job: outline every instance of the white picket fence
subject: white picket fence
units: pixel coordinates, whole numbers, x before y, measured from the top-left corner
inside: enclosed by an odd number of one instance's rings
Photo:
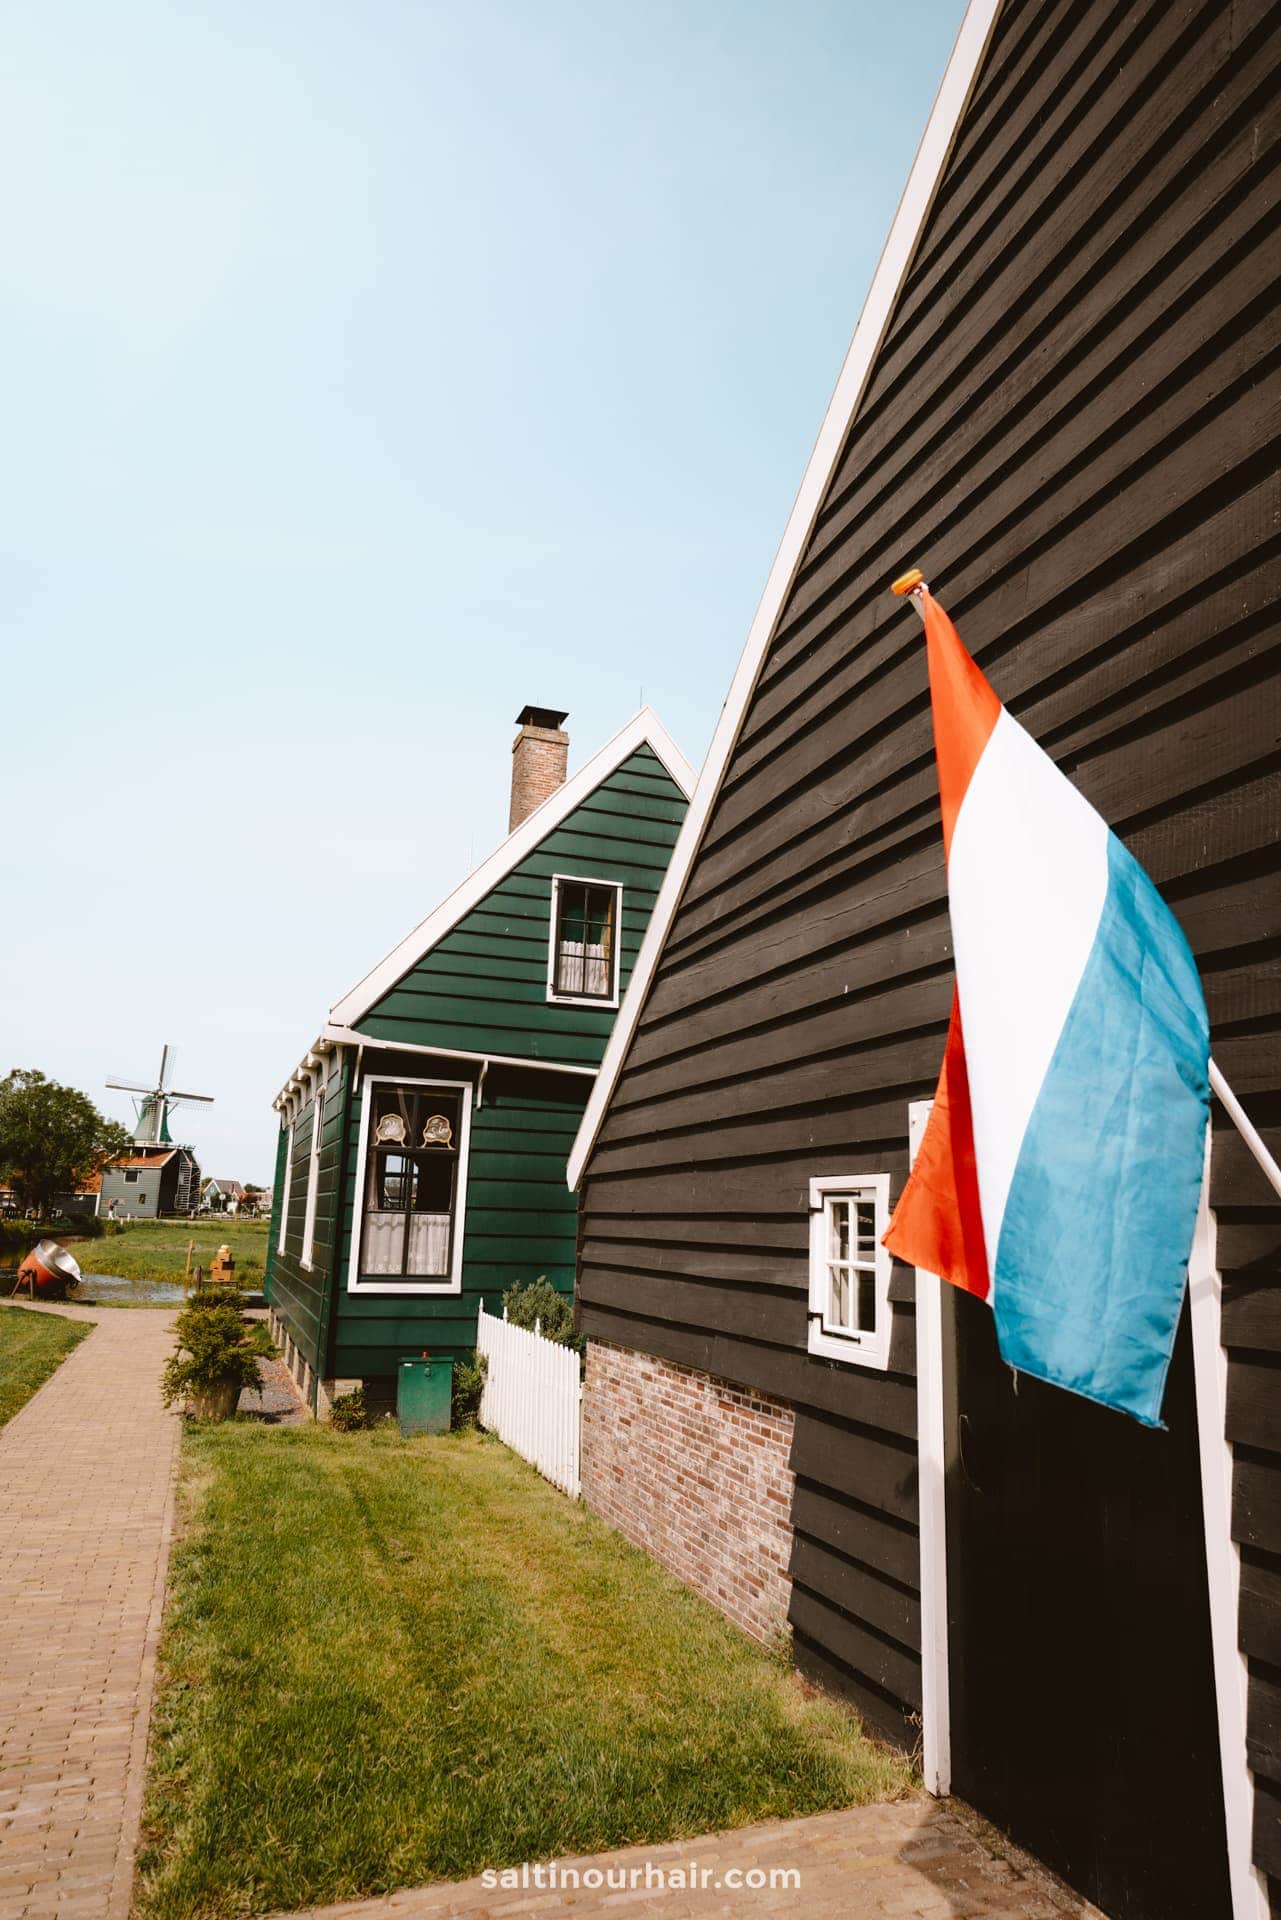
[[[482,1302],[478,1318],[477,1349],[489,1362],[480,1408],[480,1422],[559,1487],[575,1498],[579,1492],[580,1418],[580,1357],[576,1351],[486,1313]]]

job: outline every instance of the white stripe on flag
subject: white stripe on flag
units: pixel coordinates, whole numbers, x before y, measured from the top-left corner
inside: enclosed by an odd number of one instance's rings
[[[987,1257],[994,1285],[1001,1224],[1023,1137],[1092,947],[1108,889],[1107,825],[1006,710],[1002,710],[959,808],[949,859],[949,899]]]

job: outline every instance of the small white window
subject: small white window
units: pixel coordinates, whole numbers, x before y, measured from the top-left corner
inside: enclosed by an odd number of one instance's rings
[[[571,1004],[612,1008],[618,1005],[622,886],[614,881],[555,875],[552,880],[551,915],[547,999]]]
[[[882,1244],[889,1217],[889,1175],[821,1176],[810,1181],[809,1352],[885,1370],[888,1365],[890,1329],[889,1284],[892,1258]]]
[[[323,1145],[323,1134],[325,1087],[322,1083],[317,1083],[313,1106],[313,1115],[304,1219],[303,1241],[301,1259],[303,1267],[312,1268],[319,1178],[320,1157]]]

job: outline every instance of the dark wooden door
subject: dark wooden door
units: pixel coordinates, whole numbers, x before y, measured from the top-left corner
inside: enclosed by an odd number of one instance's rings
[[[953,1787],[1115,1920],[1224,1920],[1230,1916],[1203,1535],[1190,1329],[1185,1308],[1165,1402],[1166,1432],[1152,1431],[1061,1390],[1012,1374],[999,1357],[991,1312],[983,1303],[948,1289],[955,1375],[949,1394],[948,1540]]]

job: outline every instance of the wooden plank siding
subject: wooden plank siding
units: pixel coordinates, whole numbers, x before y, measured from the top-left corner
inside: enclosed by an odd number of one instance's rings
[[[270,1301],[294,1340],[313,1366],[325,1347],[327,1310],[335,1264],[334,1256],[339,1232],[339,1182],[343,1156],[343,1120],[351,1066],[349,1054],[339,1054],[337,1071],[331,1075],[325,1095],[321,1151],[317,1174],[316,1207],[310,1266],[303,1263],[305,1216],[316,1103],[314,1099],[300,1114],[294,1128],[293,1149],[288,1168],[288,1207],[284,1245],[272,1254]],[[276,1249],[279,1230],[280,1184],[273,1206],[272,1247]]]
[[[550,1004],[547,997],[552,875],[560,873],[621,881],[624,888],[620,935],[621,984],[625,989],[684,815],[687,800],[650,747],[643,746],[630,756],[357,1022],[357,1030],[381,1039],[588,1065],[598,1064],[614,1020],[614,1009]]]
[[[1280,338],[1276,311],[1281,13],[1265,1],[1007,1],[918,248],[778,622],[581,1184],[580,1312],[585,1332],[784,1397],[797,1407],[793,1626],[802,1663],[852,1693],[879,1726],[910,1728],[920,1700],[911,1276],[896,1268],[894,1342],[888,1375],[807,1356],[807,1183],[812,1175],[890,1171],[896,1194],[906,1167],[907,1103],[933,1093],[953,985],[926,672],[919,622],[886,588],[905,565],[920,563],[1001,697],[1119,832],[1166,894],[1198,955],[1219,1061],[1261,1125],[1281,1131],[1281,680]],[[1249,1658],[1260,1863],[1281,1875],[1281,1423],[1272,1386],[1281,1386],[1280,1212],[1233,1136],[1217,1132],[1213,1191],[1228,1287],[1229,1431],[1237,1446],[1237,1528],[1247,1563],[1241,1639]]]

